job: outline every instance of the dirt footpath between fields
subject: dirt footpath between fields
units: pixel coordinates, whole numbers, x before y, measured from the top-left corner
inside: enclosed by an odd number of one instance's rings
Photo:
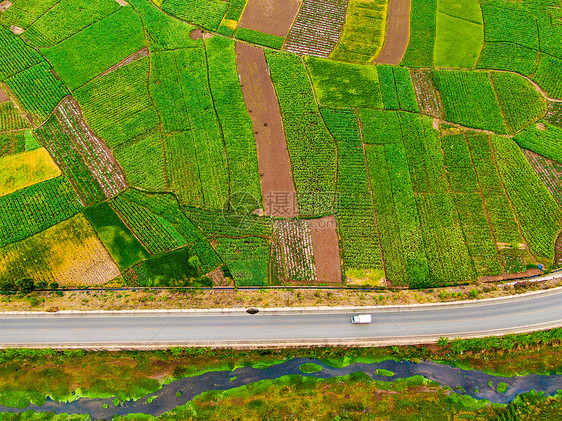
[[[287,36],[301,5],[301,1],[295,0],[249,0],[242,17],[239,26],[240,27],[262,32],[273,35],[283,37]]]
[[[248,44],[236,43],[236,60],[244,99],[252,121],[257,148],[262,194],[264,199],[265,213],[272,216],[291,218],[298,216],[296,202],[296,193],[292,178],[292,172],[283,125],[281,114],[276,95],[268,70],[267,64],[263,50]]]
[[[337,224],[335,216],[329,216],[318,219],[310,220],[311,234],[317,277],[317,282],[323,284],[342,283],[341,262],[338,233],[337,235]]]
[[[411,0],[390,0],[389,2],[385,40],[383,47],[380,53],[374,61],[374,63],[389,64],[396,65],[400,63],[406,51],[409,42],[410,26],[410,20]]]

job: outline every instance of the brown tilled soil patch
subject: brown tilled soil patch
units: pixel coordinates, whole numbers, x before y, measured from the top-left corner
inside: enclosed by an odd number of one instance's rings
[[[236,43],[236,58],[241,85],[246,105],[252,120],[257,149],[262,192],[264,199],[265,211],[268,215],[291,218],[297,216],[296,203],[296,195],[292,177],[292,173],[283,126],[281,115],[274,88],[269,73],[263,49],[246,44]]]
[[[199,39],[204,39],[211,38],[213,35],[213,33],[207,32],[200,29],[195,29],[190,32],[190,38],[194,40]]]
[[[541,274],[541,271],[537,269],[529,269],[525,271],[517,273],[508,274],[492,276],[484,276],[477,279],[481,282],[495,282],[509,280],[529,277],[533,276],[537,276]]]
[[[149,55],[149,51],[148,47],[145,47],[140,50],[134,53],[127,57],[98,76],[97,75],[96,79],[114,71],[119,68],[132,63],[133,62]]]
[[[390,0],[389,4],[386,31],[385,40],[383,47],[379,55],[374,61],[374,63],[391,64],[399,64],[405,53],[409,42],[410,26],[410,18],[411,0]]]
[[[239,25],[241,27],[282,37],[286,37],[299,10],[301,2],[297,0],[249,0]]]
[[[342,283],[341,263],[339,243],[339,239],[337,233],[337,225],[335,216],[329,216],[310,221],[312,241],[317,275],[317,281],[320,283]]]
[[[1,87],[0,88],[0,103],[5,102],[11,101],[8,95],[3,91]]]
[[[12,25],[11,27],[10,25],[10,30],[16,35],[21,35],[25,30],[22,28],[18,26]]]

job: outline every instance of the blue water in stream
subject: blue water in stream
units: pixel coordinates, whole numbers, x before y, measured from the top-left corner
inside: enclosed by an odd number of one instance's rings
[[[121,402],[117,407],[113,403],[114,398],[99,399],[95,398],[81,398],[69,403],[59,402],[48,399],[44,405],[38,406],[32,404],[23,409],[0,406],[0,412],[18,413],[28,411],[79,414],[88,414],[94,419],[109,419],[117,414],[122,416],[133,413],[142,413],[157,416],[183,405],[202,393],[211,390],[226,390],[250,384],[261,380],[274,379],[287,375],[298,374],[302,376],[326,379],[358,372],[363,372],[372,379],[391,382],[397,379],[419,375],[445,386],[450,386],[455,393],[499,403],[508,403],[519,394],[533,390],[551,395],[562,389],[562,375],[531,375],[512,377],[501,377],[489,375],[475,370],[465,370],[431,362],[387,361],[369,364],[363,363],[355,363],[342,368],[333,368],[315,359],[303,358],[295,358],[286,362],[261,369],[246,367],[230,371],[209,372],[198,376],[182,378],[165,385],[159,390],[134,401]],[[322,370],[315,373],[306,374],[301,372],[299,368],[304,363],[314,363],[321,366]],[[378,369],[384,369],[393,372],[394,376],[383,376],[375,374]],[[509,386],[504,393],[497,393],[496,388],[501,381]],[[181,397],[176,396],[177,391],[181,392]],[[490,380],[493,386],[488,386]],[[460,386],[462,390],[456,388]]]

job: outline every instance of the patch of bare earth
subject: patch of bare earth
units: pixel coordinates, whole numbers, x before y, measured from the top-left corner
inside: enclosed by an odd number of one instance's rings
[[[481,282],[496,282],[516,279],[530,277],[539,275],[543,272],[535,268],[536,269],[529,269],[523,272],[507,274],[491,276],[484,276],[477,279]]]
[[[96,77],[96,79],[114,71],[119,68],[127,65],[133,63],[133,62],[149,55],[149,51],[148,47],[145,47],[140,50],[127,57],[101,74]]]
[[[195,29],[190,32],[190,38],[194,40],[199,39],[204,39],[211,38],[213,35],[213,33],[208,32],[204,31],[201,29]]]
[[[0,103],[5,102],[6,102],[10,101],[10,97],[4,92],[0,86]]]
[[[339,240],[337,233],[337,224],[335,216],[328,216],[322,218],[310,221],[312,242],[314,253],[315,263],[317,275],[317,281],[322,284],[329,283],[342,283],[341,262]]]
[[[296,194],[292,178],[292,172],[281,115],[274,88],[269,73],[263,49],[246,44],[236,43],[236,59],[244,100],[252,121],[258,156],[258,162],[262,192],[264,199],[265,211],[268,215],[288,218],[297,217]]]
[[[7,0],[6,1],[0,2],[0,13],[6,11],[10,6],[11,8],[12,3],[11,1]]]
[[[297,0],[249,0],[240,22],[239,27],[245,28],[277,36],[282,37],[286,37],[299,10],[301,2]]]
[[[380,53],[374,61],[374,63],[389,64],[396,65],[400,63],[406,51],[409,42],[410,26],[410,18],[411,0],[389,0],[385,40],[383,47]]]
[[[127,4],[129,3],[124,0],[115,0],[119,5],[124,6],[122,7],[129,5]]]
[[[10,30],[16,35],[21,35],[25,30],[19,26],[13,25],[11,27],[10,25]]]

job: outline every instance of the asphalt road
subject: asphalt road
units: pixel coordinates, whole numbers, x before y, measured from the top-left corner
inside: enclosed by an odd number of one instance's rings
[[[294,344],[307,343],[337,343],[394,344],[427,342],[443,336],[453,337],[460,336],[466,337],[534,330],[562,325],[562,289],[503,300],[495,300],[451,305],[391,308],[382,307],[359,311],[325,311],[287,312],[261,311],[255,315],[248,314],[244,311],[196,313],[172,312],[168,313],[74,314],[0,315],[0,346],[107,347],[153,347],[167,345],[236,345],[290,343]],[[350,315],[369,312],[373,317],[373,323],[368,325],[351,325]]]

